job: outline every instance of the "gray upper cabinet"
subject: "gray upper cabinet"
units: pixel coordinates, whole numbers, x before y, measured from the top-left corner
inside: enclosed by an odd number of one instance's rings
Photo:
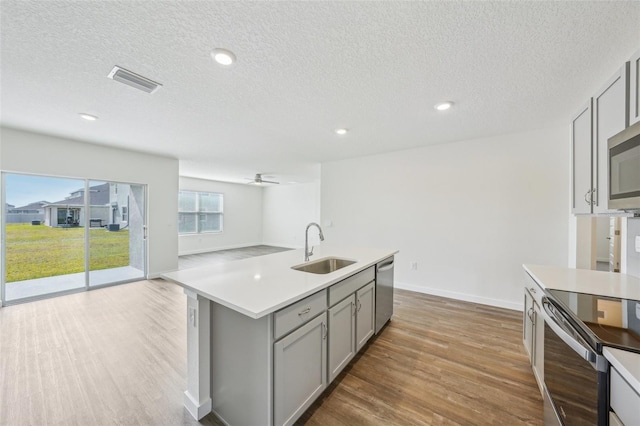
[[[294,423],[324,390],[327,384],[327,316],[325,312],[274,344],[274,424],[279,425],[289,425]]]
[[[629,120],[628,103],[628,92],[629,68],[628,63],[620,69],[616,73],[598,92],[593,99],[593,186],[591,197],[593,201],[593,213],[603,213],[608,211],[608,139],[626,128]]]
[[[640,121],[640,50],[634,54],[630,60],[630,75],[629,106],[630,112],[629,125],[633,124]]]
[[[355,329],[356,325],[356,296],[353,294],[334,306],[329,311],[329,382],[333,381],[355,355],[356,343]]]
[[[372,282],[357,291],[356,296],[356,307],[357,311],[356,318],[356,342],[357,340],[356,353],[360,350],[374,334],[375,322],[375,282]]]
[[[582,108],[572,121],[571,128],[572,173],[572,212],[575,214],[588,214],[592,212],[592,202],[591,198],[592,188],[592,162],[591,158],[592,154],[592,99]]]

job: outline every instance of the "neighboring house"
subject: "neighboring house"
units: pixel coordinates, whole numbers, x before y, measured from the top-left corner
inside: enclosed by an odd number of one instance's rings
[[[7,208],[6,223],[29,223],[33,221],[44,221],[44,205],[48,204],[48,201],[37,201],[24,206],[18,207],[7,204]]]
[[[117,223],[124,227],[128,222],[128,190],[120,190],[120,196],[118,192],[118,186],[128,186],[123,184],[106,183],[89,187],[89,218],[91,227],[98,227]],[[81,226],[85,223],[85,191],[83,187],[71,193],[68,198],[53,203],[49,203],[44,206],[44,223],[49,226],[54,227]]]

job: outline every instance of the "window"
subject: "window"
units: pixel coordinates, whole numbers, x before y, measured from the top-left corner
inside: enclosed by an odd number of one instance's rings
[[[178,214],[179,212],[178,228],[179,234],[201,233],[214,232],[221,232],[223,228],[223,195],[218,193],[199,192],[189,191],[180,191],[178,201]]]
[[[126,206],[123,206],[122,209],[122,221],[124,222],[128,222],[128,211]],[[116,192],[117,194],[117,191]]]

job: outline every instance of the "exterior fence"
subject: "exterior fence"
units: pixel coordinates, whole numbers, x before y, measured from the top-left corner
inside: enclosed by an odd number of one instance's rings
[[[12,223],[30,223],[33,221],[40,221],[43,225],[45,217],[44,213],[39,214],[33,213],[28,214],[14,213],[5,213],[5,220],[7,224]]]

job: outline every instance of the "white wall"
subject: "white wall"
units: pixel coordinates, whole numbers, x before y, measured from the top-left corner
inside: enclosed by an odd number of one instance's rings
[[[322,164],[321,215],[327,241],[334,243],[377,246],[401,250],[396,259],[395,279],[397,287],[515,309],[522,309],[523,263],[566,266],[568,261],[569,185],[569,148],[566,125],[541,130],[441,145]],[[409,270],[410,262],[418,262],[418,270]]]
[[[265,187],[263,195],[263,240],[264,244],[276,246],[296,248],[304,247],[304,234],[306,226],[311,222],[320,222],[320,182],[315,182],[300,184]]]
[[[181,190],[185,190],[222,193],[224,195],[223,232],[219,233],[209,233],[186,235],[179,235],[179,254],[183,255],[262,244],[262,188],[257,186],[238,184],[184,177],[180,177],[179,186]]]
[[[2,127],[0,131],[1,144],[0,149],[0,167],[2,171],[76,178],[86,178],[98,180],[127,182],[147,185],[148,191],[148,277],[156,277],[162,273],[177,269],[178,240],[177,229],[178,160],[170,158],[113,148]]]

